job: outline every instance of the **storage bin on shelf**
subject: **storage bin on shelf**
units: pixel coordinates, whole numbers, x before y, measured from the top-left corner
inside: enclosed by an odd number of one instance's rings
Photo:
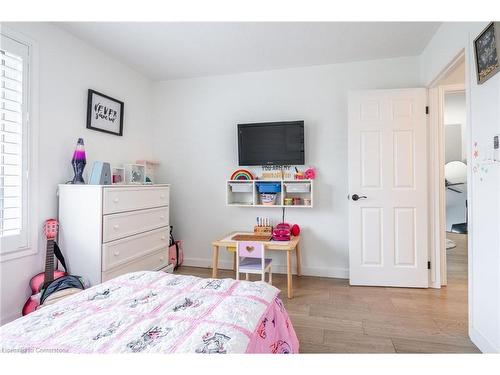
[[[231,187],[231,191],[235,193],[248,193],[252,192],[253,188],[253,186],[251,182],[249,183],[236,183],[230,182],[229,185]]]
[[[311,184],[309,183],[303,182],[305,183],[300,182],[302,183],[284,183],[287,192],[290,193],[309,193],[311,188]]]
[[[259,193],[277,193],[281,192],[281,184],[278,182],[257,182],[256,185]]]
[[[273,182],[259,182],[255,184],[260,195],[260,201],[262,205],[276,205],[277,196],[281,191],[281,183]]]
[[[276,204],[277,193],[261,193],[260,196],[260,200],[262,205],[267,205],[271,206]]]

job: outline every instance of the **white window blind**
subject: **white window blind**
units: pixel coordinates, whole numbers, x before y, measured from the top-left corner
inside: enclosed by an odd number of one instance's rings
[[[22,249],[28,246],[28,118],[27,106],[28,96],[28,64],[29,50],[28,46],[2,34],[0,46],[0,227],[1,253],[4,254]]]

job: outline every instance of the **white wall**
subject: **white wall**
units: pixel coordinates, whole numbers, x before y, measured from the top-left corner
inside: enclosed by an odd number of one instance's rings
[[[500,215],[500,167],[481,164],[482,159],[491,154],[494,135],[500,133],[500,73],[482,85],[477,85],[474,69],[472,42],[486,24],[476,23],[444,23],[421,55],[421,79],[424,84],[429,84],[461,50],[465,49],[466,67],[466,86],[469,92],[467,98],[470,114],[467,120],[469,132],[468,137],[468,159],[472,177],[468,182],[469,222],[469,330],[472,341],[484,352],[500,352],[500,233],[499,229]],[[472,154],[476,141],[479,152],[479,158],[473,159]],[[487,172],[480,168],[485,167]]]
[[[131,69],[114,60],[54,25],[46,23],[3,23],[2,25],[27,36],[38,44],[39,52],[39,122],[32,125],[39,127],[39,219],[35,224],[40,227],[46,218],[57,216],[57,201],[56,192],[57,184],[66,182],[73,177],[70,161],[78,137],[84,137],[87,154],[87,173],[95,159],[119,164],[152,157],[151,142],[151,82]],[[29,294],[28,283],[31,276],[42,271],[45,254],[44,242],[40,240],[38,254],[6,262],[0,263],[1,277],[1,321],[5,322],[19,315],[22,305]],[[93,131],[86,129],[86,114],[87,92],[89,88],[95,89],[125,102],[124,113],[124,136],[120,137]]]
[[[445,95],[444,114],[444,121],[446,136],[446,162],[457,160],[466,162],[467,139],[466,132],[466,103],[465,92],[460,93],[448,93]],[[451,126],[453,130],[448,139],[448,130]],[[458,125],[456,130],[454,127]]]
[[[278,221],[281,217],[281,209],[225,207],[225,181],[237,166],[237,123],[304,119],[305,123],[306,151],[306,164],[317,167],[318,176],[315,186],[315,207],[311,209],[286,209],[286,221],[299,224],[303,231],[303,270],[305,274],[348,278],[347,167],[347,91],[354,89],[416,87],[418,82],[417,58],[394,59],[322,66],[161,82],[154,85],[155,118],[154,151],[156,158],[161,161],[160,174],[162,180],[173,183],[171,199],[171,219],[177,237],[185,241],[186,264],[205,266],[211,265],[211,242],[232,230],[250,230],[254,225],[256,215],[269,216]],[[231,265],[230,256],[223,250],[221,264],[227,268]],[[277,265],[284,265],[284,258],[276,258]],[[273,268],[283,272],[282,266]]]

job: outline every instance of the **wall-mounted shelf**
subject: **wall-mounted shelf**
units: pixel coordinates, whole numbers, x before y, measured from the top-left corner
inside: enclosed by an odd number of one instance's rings
[[[314,203],[313,198],[313,180],[226,180],[226,202],[227,206],[238,207],[265,207],[270,208],[274,207],[307,208],[312,208]],[[258,191],[257,184],[266,182],[275,183],[279,183],[281,187],[280,191],[277,195],[275,204],[271,205],[267,205],[261,204],[260,195]],[[291,205],[285,205],[286,198],[300,198],[301,204]]]

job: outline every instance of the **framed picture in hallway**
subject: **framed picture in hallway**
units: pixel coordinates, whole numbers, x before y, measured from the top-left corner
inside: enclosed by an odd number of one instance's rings
[[[474,51],[477,79],[478,84],[482,84],[497,73],[500,69],[499,53],[500,51],[500,22],[491,22],[476,38],[474,41]]]
[[[93,90],[89,89],[88,92],[87,115],[87,128],[90,129],[107,133],[119,136],[123,136],[123,120],[124,104],[123,102]]]

